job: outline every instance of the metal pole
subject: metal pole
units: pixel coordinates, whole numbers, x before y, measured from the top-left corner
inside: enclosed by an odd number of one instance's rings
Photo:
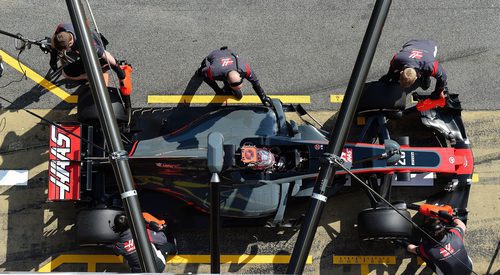
[[[353,120],[359,99],[382,31],[383,26],[391,4],[392,0],[377,0],[374,7],[351,77],[340,109],[338,118],[334,127],[330,135],[330,140],[324,157],[321,164],[319,174],[313,192],[308,210],[291,257],[290,263],[287,270],[286,274],[301,274],[304,268],[322,212],[327,200],[326,194],[332,183],[335,172],[334,162],[327,159],[333,156],[340,156],[345,143],[346,138]]]
[[[210,186],[210,203],[211,207],[210,220],[210,234],[211,236],[210,241],[211,263],[211,274],[220,274],[220,248],[219,244],[220,238],[220,206],[219,202],[220,192],[219,188],[220,180],[218,173],[213,173],[212,176]]]
[[[132,177],[128,161],[128,153],[124,150],[119,130],[114,113],[112,109],[109,94],[104,81],[101,68],[85,18],[84,10],[79,0],[66,0],[71,19],[75,30],[82,60],[89,80],[90,88],[94,100],[96,104],[100,122],[102,128],[108,145],[111,151],[110,158],[121,195],[126,214],[130,223],[132,233],[140,261],[143,272],[156,272],[155,263],[153,253],[147,234],[143,217],[136,190],[134,189]]]

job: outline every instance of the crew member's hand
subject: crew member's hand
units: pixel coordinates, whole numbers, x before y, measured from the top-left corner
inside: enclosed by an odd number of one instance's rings
[[[453,220],[453,216],[448,213],[447,211],[441,210],[439,211],[438,212],[438,217],[443,221],[447,223],[449,223]]]
[[[261,100],[264,105],[268,107],[272,107],[272,102],[270,98],[266,96],[261,99]]]
[[[162,230],[163,228],[163,226],[158,224],[158,223],[154,221],[150,221],[148,224],[150,229],[156,232],[158,232]]]
[[[440,98],[445,98],[444,91],[436,91],[432,92],[429,98],[433,100],[442,99]]]
[[[117,64],[114,66],[112,66],[113,71],[117,74],[117,77],[121,80],[125,79],[126,76],[125,73],[121,67]]]

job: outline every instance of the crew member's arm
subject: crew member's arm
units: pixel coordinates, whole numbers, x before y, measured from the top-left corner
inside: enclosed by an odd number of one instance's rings
[[[418,246],[411,244],[410,243],[407,247],[407,251],[414,254],[418,254],[417,253]]]
[[[434,63],[425,70],[427,75],[429,75],[435,78],[436,79],[436,83],[434,91],[430,94],[432,99],[437,99],[441,97],[441,93],[445,91],[447,83],[447,77],[444,68],[438,63],[437,59]]]
[[[397,61],[396,63],[397,54],[399,53],[396,53],[391,60],[390,63],[389,69],[387,73],[378,80],[386,82],[396,81],[399,81],[399,71],[400,71],[396,66]]]
[[[267,106],[271,106],[271,102],[270,98],[266,95],[262,87],[261,86],[259,81],[254,71],[251,70],[249,65],[247,63],[245,67],[247,81],[248,80],[252,85],[252,87],[261,100],[263,104]]]
[[[53,71],[57,70],[58,66],[57,64],[58,60],[58,51],[54,49],[51,51],[50,52],[50,60],[49,64],[51,68]]]
[[[121,68],[114,57],[109,52],[98,46],[97,49],[97,54],[99,58],[103,58],[110,66],[111,69],[116,73],[117,77],[121,80],[125,79],[125,73]]]
[[[455,217],[453,220],[454,223],[456,227],[461,228],[464,234],[466,231],[466,226],[460,219]]]

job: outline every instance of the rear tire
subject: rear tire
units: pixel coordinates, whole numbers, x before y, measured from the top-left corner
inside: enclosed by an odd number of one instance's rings
[[[412,236],[412,225],[405,219],[399,215],[396,211],[391,208],[371,208],[361,211],[358,215],[358,226],[360,239],[365,240],[385,240],[408,239]],[[397,209],[406,217],[411,219],[410,213],[405,209]]]
[[[119,214],[124,212],[120,210],[110,209],[90,209],[81,211],[77,214],[76,225],[76,233],[77,241],[80,245],[87,244],[105,244],[114,243],[118,239],[119,235],[112,230],[114,223],[114,217]]]

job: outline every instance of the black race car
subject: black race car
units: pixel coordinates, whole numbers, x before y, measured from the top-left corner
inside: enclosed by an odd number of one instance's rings
[[[224,164],[220,177],[221,216],[225,224],[268,225],[279,226],[287,223],[283,217],[287,207],[292,207],[291,198],[310,198],[318,172],[320,161],[328,143],[327,131],[305,121],[300,124],[285,117],[286,111],[301,110],[300,115],[304,115],[303,109],[296,106],[283,106],[279,100],[273,100],[273,106],[227,106],[130,109],[124,107],[117,90],[110,89],[115,114],[120,125],[130,164],[143,210],[176,224],[196,226],[205,223],[209,208],[209,185],[211,174],[207,168],[207,136],[214,131],[223,135]],[[377,190],[384,197],[390,201],[391,186],[438,186],[441,191],[432,197],[433,203],[451,204],[464,221],[467,216],[466,208],[473,170],[473,157],[461,118],[458,96],[451,94],[445,107],[419,112],[414,107],[405,108],[406,95],[395,85],[377,82],[366,83],[364,94],[358,108],[358,116],[365,119],[364,125],[352,127],[350,140],[343,150],[341,158],[346,166]],[[121,201],[92,98],[89,93],[81,93],[78,105],[78,122],[65,122],[51,129],[49,183],[49,201],[74,201],[81,210],[77,218],[77,236],[81,243],[105,243],[116,239],[109,225],[117,213],[122,211]],[[408,238],[411,233],[411,225],[371,195],[371,207],[359,214],[360,233],[363,239]],[[345,171],[339,170],[329,196],[333,195],[352,180]],[[412,134],[418,124],[428,135]],[[411,125],[405,134],[397,125]],[[403,202],[397,206],[410,217]],[[83,137],[85,141],[68,134],[67,130]],[[391,134],[392,130],[400,132],[397,137]]]

